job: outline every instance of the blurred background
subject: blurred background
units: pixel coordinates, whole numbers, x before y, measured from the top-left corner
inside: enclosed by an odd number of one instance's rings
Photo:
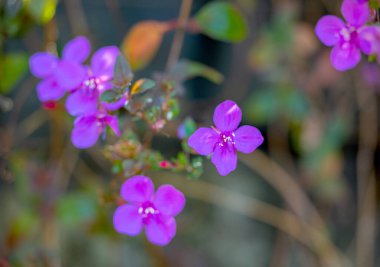
[[[163,131],[152,136],[152,148],[160,151],[167,157],[175,157],[182,147],[175,135],[176,129],[186,117],[192,117],[198,125],[211,126],[214,108],[225,99],[235,100],[243,110],[243,123],[257,126],[265,136],[264,144],[251,155],[240,155],[237,170],[225,177],[220,176],[209,160],[204,160],[203,174],[196,179],[162,170],[146,172],[156,184],[171,183],[183,191],[187,197],[186,208],[177,218],[177,235],[169,245],[162,248],[151,245],[144,236],[130,237],[117,234],[112,226],[112,215],[117,205],[118,185],[127,177],[111,173],[112,163],[103,154],[104,140],[88,150],[79,150],[72,146],[70,139],[73,119],[65,110],[64,101],[40,104],[35,88],[38,81],[29,73],[28,58],[37,51],[61,51],[66,42],[78,35],[85,35],[91,40],[93,52],[104,45],[117,45],[124,49],[124,39],[133,26],[145,20],[172,21],[177,19],[183,1],[169,0],[154,1],[144,0],[0,0],[0,266],[184,266],[258,267],[303,266],[380,266],[379,211],[379,116],[380,66],[375,62],[368,63],[366,58],[353,70],[339,73],[332,68],[329,57],[330,49],[323,46],[314,34],[314,26],[320,17],[327,14],[340,15],[341,0],[229,0],[245,19],[249,30],[245,39],[238,42],[224,42],[203,34],[186,32],[180,57],[205,64],[224,76],[223,81],[216,83],[201,77],[185,81],[180,99],[180,112],[177,118],[167,124]],[[174,30],[164,35],[149,64],[135,71],[135,77],[151,77],[156,73],[163,73],[171,52]],[[194,0],[191,6],[190,18],[212,1]],[[111,137],[105,143],[112,144],[116,139]]]

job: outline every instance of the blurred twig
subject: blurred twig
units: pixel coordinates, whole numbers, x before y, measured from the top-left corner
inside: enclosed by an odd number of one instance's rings
[[[331,267],[346,266],[346,261],[340,253],[326,237],[325,234],[318,229],[303,222],[291,213],[287,211],[244,195],[228,190],[216,185],[201,181],[190,181],[183,179],[179,179],[179,175],[171,174],[165,174],[165,179],[156,175],[155,180],[162,182],[168,182],[170,179],[170,183],[177,187],[189,197],[216,205],[225,208],[229,209],[240,214],[268,224],[286,233],[315,253],[321,262],[321,266]]]
[[[358,145],[359,146],[356,163],[357,193],[357,217],[356,240],[356,266],[363,266],[370,267],[374,265],[374,255],[376,231],[375,221],[376,211],[376,183],[374,175],[374,156],[378,141],[378,118],[377,101],[376,97],[372,91],[360,86],[356,86],[359,112]]]
[[[167,71],[168,70],[178,61],[183,43],[184,38],[186,30],[186,27],[190,14],[193,0],[183,0],[182,3],[178,20],[178,25],[176,30],[167,62],[166,67]]]
[[[65,3],[67,17],[68,17],[71,29],[74,35],[88,34],[89,32],[88,25],[86,19],[85,13],[83,9],[82,4],[80,0],[64,0],[64,5]]]

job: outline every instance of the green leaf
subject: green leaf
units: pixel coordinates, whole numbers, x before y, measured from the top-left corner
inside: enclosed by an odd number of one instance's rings
[[[201,32],[207,35],[212,38],[222,41],[233,42],[238,42],[243,40],[247,35],[247,25],[243,17],[240,13],[232,4],[225,2],[213,2],[206,5],[195,15],[195,19],[199,26]]]
[[[114,102],[120,99],[123,95],[123,90],[117,89],[111,89],[113,90],[108,90],[103,92],[100,97],[101,101],[105,102],[110,103]]]
[[[146,79],[141,79],[135,82],[132,86],[130,92],[131,95],[139,94],[144,92],[155,87],[156,84],[154,80],[149,79],[145,78]]]
[[[48,22],[52,19],[55,14],[57,2],[56,0],[24,0],[27,10],[30,15],[37,23],[44,24]]]
[[[114,78],[112,82],[116,87],[128,87],[133,78],[133,74],[131,70],[131,68],[129,64],[122,55],[119,55],[116,60],[114,68]]]
[[[0,93],[4,94],[8,93],[21,77],[24,75],[28,68],[28,57],[26,53],[18,52],[20,53],[11,53],[7,55],[2,59],[0,59]]]
[[[216,70],[208,66],[198,62],[187,60],[180,60],[173,68],[170,73],[175,77],[176,77],[180,80],[186,80],[197,76],[202,77],[216,84],[218,84],[222,83],[224,78],[222,74]]]

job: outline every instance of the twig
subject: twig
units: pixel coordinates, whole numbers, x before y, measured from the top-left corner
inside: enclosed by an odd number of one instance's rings
[[[265,223],[270,225],[284,232],[296,240],[304,245],[318,256],[322,266],[336,267],[341,266],[347,266],[344,258],[331,242],[326,238],[325,234],[318,229],[305,223],[289,212],[274,206],[247,196],[228,190],[216,185],[201,181],[189,181],[184,179],[180,179],[178,175],[172,174],[166,174],[164,179],[156,175],[154,179],[163,182],[168,182],[168,178],[172,184],[181,190],[189,197],[219,206],[233,211],[240,214]]]
[[[167,71],[168,70],[178,61],[183,43],[184,38],[186,29],[186,27],[190,14],[193,0],[183,0],[182,3],[178,20],[177,28],[174,37],[169,55],[166,66]]]
[[[378,131],[377,100],[373,92],[367,89],[356,85],[359,113],[358,147],[359,146],[356,163],[357,189],[357,211],[356,246],[356,266],[363,266],[370,267],[374,265],[374,255],[376,226],[375,225],[376,203],[376,184],[374,174],[374,156],[378,141]]]

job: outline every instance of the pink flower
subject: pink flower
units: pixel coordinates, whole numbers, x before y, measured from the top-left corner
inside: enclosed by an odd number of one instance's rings
[[[109,115],[106,111],[99,110],[92,113],[80,116],[75,119],[74,123],[74,127],[71,134],[71,139],[74,146],[81,149],[88,148],[96,144],[97,141],[102,133],[105,133],[106,127],[109,126],[118,137],[120,134],[118,124],[118,117]]]
[[[86,37],[80,36],[75,38],[66,44],[63,50],[62,59],[60,59],[54,55],[46,52],[37,52],[31,57],[29,62],[31,73],[42,80],[37,86],[37,94],[41,102],[54,101],[58,100],[64,96],[67,90],[77,87],[82,81],[85,75],[85,68],[81,65],[88,56],[90,51],[90,44]]]
[[[185,198],[182,192],[170,185],[164,185],[160,186],[154,195],[154,187],[153,183],[149,177],[138,175],[131,178],[125,181],[121,188],[121,195],[128,203],[117,208],[114,214],[113,223],[116,230],[120,233],[132,236],[139,235],[144,227],[145,229],[147,238],[152,243],[156,245],[163,246],[168,244],[172,240],[176,233],[176,222],[174,217],[180,213],[184,207],[185,203]]]
[[[195,131],[190,137],[188,141],[189,146],[202,155],[211,155],[211,161],[216,167],[219,174],[224,176],[235,170],[237,163],[237,159],[236,150],[247,154],[253,152],[257,147],[261,145],[263,141],[263,137],[260,132],[256,127],[245,125],[238,128],[240,122],[242,117],[242,112],[236,103],[230,100],[226,100],[217,106],[214,112],[213,120],[216,128],[208,128],[202,127]]]
[[[340,71],[343,71],[354,68],[359,62],[361,58],[361,51],[367,55],[371,53],[370,49],[371,45],[363,35],[367,26],[365,25],[369,18],[370,10],[367,3],[359,3],[355,0],[344,0],[341,7],[341,11],[347,22],[346,24],[342,19],[332,15],[323,16],[317,23],[315,30],[316,34],[322,43],[333,48],[331,52],[331,61],[334,68]]]

